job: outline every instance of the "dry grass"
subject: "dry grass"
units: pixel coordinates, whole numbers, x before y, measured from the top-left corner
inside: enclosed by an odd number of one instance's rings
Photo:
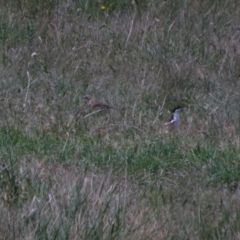
[[[21,171],[26,180],[21,183],[21,192],[20,199],[25,202],[20,209],[15,207],[9,209],[8,206],[2,207],[1,216],[6,220],[1,223],[2,229],[10,229],[12,234],[11,238],[19,238],[21,235],[28,239],[32,239],[37,236],[39,237],[48,236],[44,233],[38,235],[37,231],[45,231],[50,233],[49,238],[56,232],[60,231],[59,236],[61,238],[65,237],[73,239],[91,239],[95,237],[104,238],[116,235],[121,238],[129,239],[137,237],[142,239],[148,236],[159,236],[157,229],[160,227],[151,207],[143,197],[144,193],[134,181],[130,180],[127,174],[119,179],[112,175],[112,172],[107,173],[95,168],[91,168],[85,172],[83,168],[71,163],[61,165],[57,163],[44,164],[35,159],[30,165],[23,161],[21,164]],[[41,188],[40,195],[36,196],[37,188]],[[45,226],[45,221],[52,221]],[[35,182],[34,186],[28,184]]]
[[[124,175],[116,176],[110,169],[106,172],[93,166],[85,169],[75,162],[61,164],[57,162],[45,163],[37,159],[30,162],[22,159],[18,185],[19,189],[18,204],[9,204],[6,198],[6,191],[1,206],[1,234],[12,238],[21,238],[28,239],[48,237],[52,238],[91,239],[95,238],[102,239],[114,238],[121,239],[164,239],[180,237],[187,238],[202,239],[209,235],[219,237],[223,235],[231,239],[236,239],[237,230],[239,225],[239,189],[230,190],[223,186],[215,187],[208,186],[200,182],[196,174],[189,175],[189,171],[182,171],[177,175],[170,175],[154,183],[151,179],[147,187],[141,186],[129,176],[126,169]]]

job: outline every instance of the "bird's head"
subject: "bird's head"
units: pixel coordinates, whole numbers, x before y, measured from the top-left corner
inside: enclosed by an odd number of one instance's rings
[[[86,95],[81,98],[84,99],[86,102],[91,100],[92,98],[92,96],[88,95]]]
[[[175,107],[172,111],[172,113],[178,112],[182,107],[183,106],[178,105],[180,106]]]

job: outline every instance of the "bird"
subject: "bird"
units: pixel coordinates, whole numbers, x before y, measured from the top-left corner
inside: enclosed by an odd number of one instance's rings
[[[94,96],[88,95],[86,95],[82,97],[88,105],[94,108],[107,109],[113,109],[113,107],[112,106],[105,103],[100,100],[96,99]]]
[[[176,127],[180,125],[180,119],[179,112],[182,107],[183,106],[178,106],[174,108],[171,112],[172,113],[170,119],[163,125],[166,126],[171,126]]]

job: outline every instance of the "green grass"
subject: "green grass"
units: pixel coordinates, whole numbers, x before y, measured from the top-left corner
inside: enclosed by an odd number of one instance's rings
[[[240,6],[233,0],[226,2],[220,1],[113,1],[39,1],[35,2],[11,0],[6,4],[0,4],[0,60],[0,111],[0,235],[5,239],[202,239],[238,239],[240,235],[239,222],[239,164],[240,160],[239,141],[240,125],[239,116],[239,48],[238,23]],[[98,112],[84,103],[82,97],[87,93],[114,106],[114,110]],[[184,106],[181,112],[181,127],[171,130],[163,127],[164,122],[169,118],[170,110],[180,104]]]

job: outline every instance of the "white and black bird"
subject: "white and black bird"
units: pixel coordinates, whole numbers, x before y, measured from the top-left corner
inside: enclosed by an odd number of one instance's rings
[[[172,113],[170,119],[169,118],[168,122],[165,123],[164,126],[171,126],[176,127],[180,125],[180,116],[179,112],[182,107],[180,106],[178,106],[174,108],[171,112]]]

